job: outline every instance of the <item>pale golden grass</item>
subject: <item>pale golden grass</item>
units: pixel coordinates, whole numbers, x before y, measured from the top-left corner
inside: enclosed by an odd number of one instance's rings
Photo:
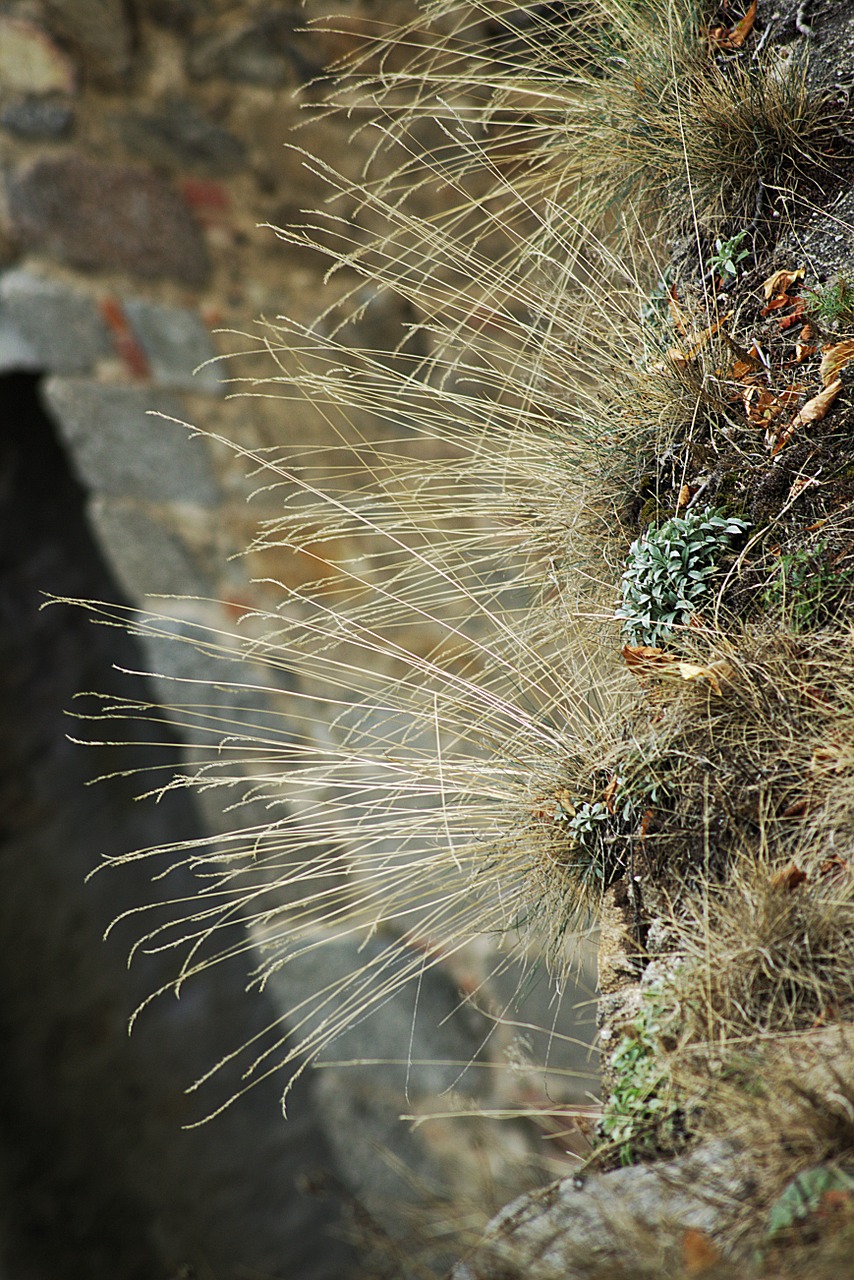
[[[186,640],[208,655],[239,656],[251,675],[233,683],[235,703],[258,697],[258,716],[197,704],[192,682],[175,681],[170,721],[181,723],[194,763],[142,786],[219,789],[233,807],[235,830],[131,857],[187,863],[200,877],[191,902],[155,904],[138,946],[176,952],[175,990],[201,969],[244,951],[256,957],[260,985],[287,960],[312,955],[329,940],[381,941],[348,976],[306,997],[255,1044],[236,1048],[247,1086],[282,1068],[292,1077],[398,990],[486,935],[511,954],[548,956],[559,975],[577,933],[595,916],[597,888],[577,870],[565,831],[542,816],[558,792],[593,803],[618,774],[643,794],[651,779],[663,791],[643,829],[614,828],[618,865],[643,877],[654,901],[670,902],[684,1036],[669,1062],[697,1122],[762,1143],[770,1197],[792,1141],[798,1167],[848,1150],[852,1086],[835,1057],[805,1085],[789,1047],[852,998],[849,888],[821,865],[851,852],[852,639],[829,631],[806,637],[760,629],[687,635],[684,656],[717,673],[715,681],[654,680],[640,693],[617,664],[616,585],[629,538],[622,524],[626,494],[666,448],[689,440],[710,395],[711,348],[684,376],[661,359],[638,313],[648,294],[658,230],[651,208],[670,216],[687,199],[698,241],[723,220],[752,217],[767,193],[795,183],[816,163],[822,116],[801,69],[766,60],[719,66],[702,36],[703,8],[670,0],[612,6],[590,0],[576,35],[539,17],[487,54],[471,39],[488,17],[505,24],[507,12],[495,3],[428,10],[444,34],[432,42],[422,21],[390,37],[389,52],[341,70],[339,100],[397,161],[358,191],[363,234],[329,208],[306,226],[279,229],[284,239],[325,253],[345,283],[340,304],[309,327],[276,316],[242,344],[270,358],[270,376],[236,381],[234,393],[308,399],[329,422],[330,446],[243,452],[262,489],[280,494],[283,514],[261,527],[250,552],[294,552],[318,571],[299,587],[271,583],[280,607],[248,616],[234,633],[198,624]],[[404,299],[415,319],[395,353],[366,350],[348,342],[365,280]],[[97,618],[147,637],[173,634],[169,619],[89,603]],[[639,1238],[636,1275],[681,1274],[682,1260]],[[160,717],[157,706],[109,702],[103,719]],[[328,181],[331,199],[355,194],[325,160],[306,160]],[[445,193],[442,214],[418,211],[424,185]],[[791,891],[773,879],[791,861],[809,878]],[[266,818],[240,828],[242,803],[265,804]],[[615,15],[619,30],[606,57],[601,40]]]
[[[535,221],[548,208],[554,225],[564,231],[580,220],[591,230],[607,220],[633,242],[639,217],[648,233],[657,221],[693,233],[770,216],[770,208],[805,182],[818,185],[827,170],[825,147],[832,138],[832,106],[811,92],[805,64],[778,52],[720,47],[708,34],[712,21],[721,21],[720,6],[699,0],[583,1],[568,9],[438,0],[406,29],[388,36],[388,66],[371,50],[341,62],[338,100],[357,121],[368,103],[381,102],[388,119],[378,148],[393,145],[400,159],[392,175],[376,182],[391,203],[408,204],[420,187],[452,176],[459,194],[441,220],[469,243],[489,233],[492,216],[524,238],[536,233]],[[432,129],[429,151],[435,162],[425,171],[422,160],[425,132]],[[487,159],[472,163],[469,143],[477,137]],[[401,44],[415,51],[409,60],[399,58]]]

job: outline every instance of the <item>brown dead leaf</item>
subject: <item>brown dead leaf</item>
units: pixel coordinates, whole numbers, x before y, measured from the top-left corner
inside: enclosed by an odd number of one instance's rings
[[[802,385],[794,385],[780,391],[774,391],[754,385],[745,387],[742,397],[748,419],[754,426],[765,429],[769,428],[773,422],[796,403],[805,389]]]
[[[849,1215],[854,1207],[854,1198],[849,1190],[841,1189],[827,1189],[821,1196],[818,1211],[818,1217],[836,1217],[843,1214]]]
[[[708,36],[711,42],[721,49],[730,50],[736,50],[741,48],[753,29],[756,15],[758,0],[753,0],[742,19],[731,28],[720,26],[709,29]]]
[[[778,294],[786,294],[793,285],[803,280],[805,276],[805,268],[799,268],[794,271],[784,270],[777,270],[763,282],[763,289],[766,302]]]
[[[681,346],[671,346],[666,353],[666,360],[680,370],[685,370],[709,341],[732,317],[733,313],[729,312],[702,331],[688,330],[681,322],[676,326],[683,329],[685,341]],[[652,372],[665,371],[666,365],[657,363],[652,366]]]
[[[676,286],[674,283],[668,291],[667,300],[668,311],[672,323],[678,332],[683,335],[687,333],[690,327],[688,319],[679,302]]]
[[[837,878],[850,873],[850,866],[846,860],[837,854],[823,861],[819,865],[819,875],[823,878],[831,877]]]
[[[799,411],[792,425],[800,425],[801,423],[816,422],[823,420],[832,404],[838,396],[842,388],[842,380],[838,378],[826,386],[824,390],[806,402]]]
[[[781,429],[766,431],[766,443],[772,446],[771,457],[776,455],[792,437],[799,426],[823,420],[842,388],[841,378],[835,381],[805,403],[789,424],[783,425]]]
[[[668,361],[679,370],[683,371],[687,369],[689,364],[689,359],[678,347],[670,347],[666,353],[666,360]],[[659,366],[653,366],[653,372],[658,372],[660,367],[662,371],[666,371],[666,366]]]
[[[839,373],[854,359],[854,341],[850,339],[824,348],[819,370],[823,386],[827,386],[838,378]]]
[[[722,696],[721,679],[731,673],[730,665],[724,659],[705,666],[678,660],[678,668],[679,674],[685,681],[706,680],[717,695]]]
[[[641,680],[655,672],[659,672],[673,665],[676,659],[660,648],[644,645],[631,646],[626,644],[622,650],[622,655],[629,671]]]
[[[571,795],[567,788],[557,788],[552,795],[546,797],[540,796],[531,804],[530,813],[535,819],[555,821],[560,817],[563,821],[567,817],[575,816],[576,808]]]
[[[812,341],[815,336],[815,327],[809,322],[802,327],[795,344],[795,360],[797,364],[801,364],[807,358],[815,354],[816,348]]]
[[[644,813],[641,822],[639,837],[641,844],[645,841],[647,835],[655,812],[654,808],[650,807]]]
[[[706,1232],[698,1228],[687,1228],[682,1238],[682,1248],[683,1264],[686,1274],[690,1276],[701,1275],[718,1264],[721,1255],[716,1245]]]
[[[721,679],[725,679],[731,672],[731,666],[724,658],[707,665],[700,665],[681,660],[659,648],[644,645],[634,646],[623,646],[622,654],[629,670],[642,682],[654,674],[662,678],[678,676],[687,681],[706,680],[717,695],[722,695]]]
[[[677,507],[684,507],[688,505],[695,491],[686,482],[680,489],[677,501]]]
[[[780,293],[773,296],[760,311],[760,315],[764,317],[776,311],[792,305],[794,300],[784,293]]]
[[[701,331],[695,331],[686,335],[690,346],[686,356],[690,360],[694,359],[709,341],[733,316],[733,312],[729,312]]]
[[[790,862],[786,867],[772,875],[770,882],[772,887],[792,892],[800,885],[807,881],[808,877],[794,862]]]
[[[802,298],[798,297],[792,300],[793,306],[790,312],[777,318],[777,322],[778,328],[782,331],[801,321],[805,313],[805,303]]]

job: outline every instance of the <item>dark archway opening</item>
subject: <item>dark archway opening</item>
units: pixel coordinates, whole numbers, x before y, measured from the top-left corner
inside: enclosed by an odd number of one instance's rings
[[[60,605],[42,609],[46,593],[112,601],[120,597],[86,523],[84,490],[74,477],[38,396],[39,377],[15,372],[0,380],[0,1003],[0,1271],[32,1280],[165,1280],[180,1275],[228,1279],[249,1274],[339,1280],[351,1270],[350,1251],[335,1238],[333,1208],[297,1196],[296,1179],[328,1164],[307,1084],[292,1104],[294,1120],[281,1124],[274,1081],[243,1098],[221,1119],[190,1132],[180,1126],[197,1118],[184,1090],[198,1076],[275,1015],[263,1002],[247,1000],[243,962],[211,972],[180,1001],[158,1000],[128,1040],[129,1013],[170,974],[159,957],[126,971],[126,949],[137,928],[103,943],[104,930],[116,916],[151,899],[150,870],[142,863],[84,881],[106,851],[112,854],[199,835],[199,818],[187,794],[175,793],[157,805],[135,803],[136,782],[126,779],[92,787],[85,784],[117,767],[134,770],[163,757],[163,730],[133,725],[121,747],[84,749],[68,741],[68,711],[78,693],[96,691],[127,697],[142,695],[140,679],[116,669],[141,666],[134,642],[120,631],[92,626],[83,611]],[[173,896],[193,893],[189,873],[180,871],[170,884]]]

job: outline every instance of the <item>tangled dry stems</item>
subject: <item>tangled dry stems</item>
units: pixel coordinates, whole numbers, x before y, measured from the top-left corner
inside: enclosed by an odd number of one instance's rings
[[[700,675],[661,665],[635,678],[617,669],[617,582],[629,539],[680,486],[692,446],[707,441],[727,407],[716,375],[719,340],[683,368],[660,358],[665,339],[637,316],[648,293],[657,229],[637,230],[643,217],[682,220],[686,198],[698,241],[724,223],[765,215],[765,202],[814,179],[824,166],[829,107],[811,94],[805,68],[713,50],[703,33],[710,7],[656,0],[615,6],[589,0],[575,29],[531,6],[528,25],[512,25],[494,5],[434,6],[446,29],[439,51],[417,27],[395,36],[396,59],[345,73],[342,103],[377,102],[388,115],[378,145],[395,149],[397,168],[360,191],[361,212],[382,229],[366,244],[335,214],[280,234],[327,253],[333,267],[357,275],[337,309],[305,328],[281,318],[250,339],[276,371],[244,389],[309,399],[347,434],[366,485],[353,493],[336,452],[272,451],[247,459],[282,496],[283,514],[260,531],[254,550],[290,550],[318,568],[299,589],[280,587],[281,606],[230,637],[197,626],[188,639],[207,653],[235,653],[258,674],[248,684],[269,703],[257,717],[227,719],[190,703],[173,709],[198,750],[198,764],[165,785],[212,788],[269,805],[271,821],[166,853],[183,858],[205,878],[184,919],[151,926],[142,945],[183,951],[178,985],[200,968],[251,946],[247,924],[265,944],[261,978],[333,937],[381,937],[384,947],[344,980],[296,1009],[292,1033],[248,1054],[248,1081],[320,1053],[350,1024],[484,931],[525,952],[534,939],[557,962],[612,880],[629,874],[650,907],[670,908],[671,988],[680,1028],[661,1052],[696,1133],[721,1129],[755,1146],[766,1177],[761,1205],[777,1193],[787,1170],[847,1155],[854,1147],[848,1042],[813,1024],[845,1021],[853,1002],[854,918],[848,863],[854,804],[854,640],[838,627],[804,633],[760,619],[722,632],[710,619],[679,636],[673,650]],[[417,320],[400,350],[382,356],[347,344],[363,279],[404,298]],[[443,183],[449,212],[429,219],[412,211],[422,181]],[[635,1277],[682,1266],[637,1239]],[[490,60],[470,42],[471,12],[497,24]],[[142,635],[167,635],[169,622],[149,615],[130,622]],[[416,439],[442,443],[442,461],[418,461]],[[316,742],[319,696],[332,721],[325,747]],[[413,181],[428,130],[432,170]],[[156,715],[154,707],[110,707],[107,715]],[[358,426],[366,417],[387,431],[380,445]],[[277,670],[304,683],[283,700]],[[336,539],[362,551],[333,564]],[[325,163],[316,162],[337,195],[347,188]],[[715,320],[715,298],[702,297],[703,323]],[[337,481],[326,489],[315,478],[336,466]]]

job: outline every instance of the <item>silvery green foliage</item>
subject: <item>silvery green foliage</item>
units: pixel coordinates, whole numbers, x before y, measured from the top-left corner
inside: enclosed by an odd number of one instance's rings
[[[656,646],[672,639],[674,627],[687,625],[692,614],[697,612],[707,594],[721,557],[729,548],[732,540],[745,532],[749,524],[740,518],[724,516],[711,507],[703,511],[669,519],[659,527],[653,526],[631,545],[627,566],[622,577],[622,603],[614,615],[623,620],[623,631],[632,643]]]

